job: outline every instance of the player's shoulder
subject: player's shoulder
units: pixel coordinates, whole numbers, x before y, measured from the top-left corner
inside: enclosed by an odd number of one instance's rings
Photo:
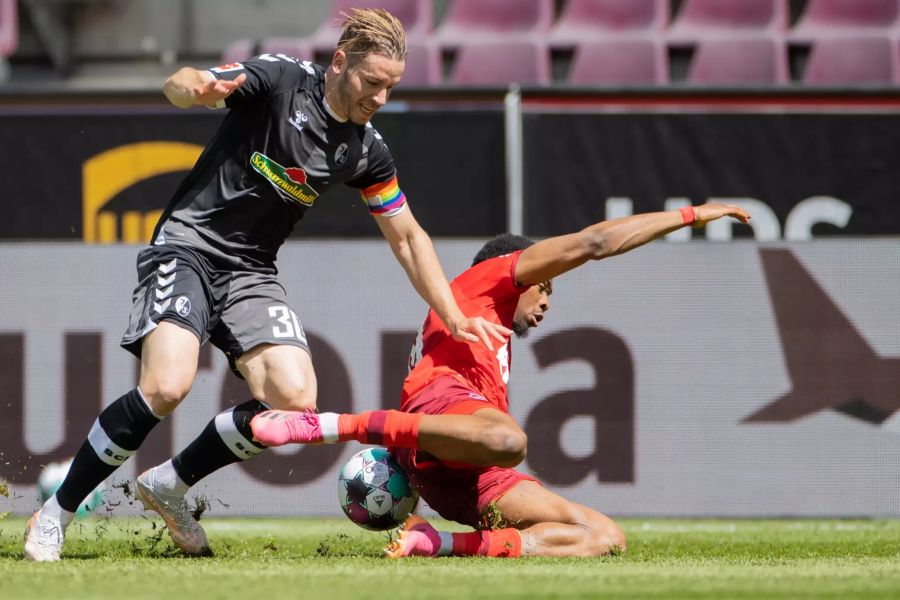
[[[324,81],[324,68],[308,60],[279,53],[264,53],[250,59],[234,64],[250,71],[264,72],[266,78],[279,80],[291,87],[304,87],[313,88]]]
[[[288,56],[283,54],[268,55],[282,61],[283,77],[289,80],[297,86],[312,89],[324,83],[324,75],[325,71],[323,67],[312,62],[301,58]]]
[[[386,146],[383,137],[370,121],[365,125],[364,130],[363,143],[367,146],[379,145]]]
[[[520,249],[515,251],[485,259],[470,267],[467,271],[474,271],[475,273],[496,272],[499,274],[507,274],[509,271],[509,267],[517,261],[522,252]]]
[[[487,289],[491,288],[499,281],[508,279],[514,280],[512,268],[521,251],[511,253],[486,259],[468,268],[455,278],[454,282],[469,286],[481,284]]]

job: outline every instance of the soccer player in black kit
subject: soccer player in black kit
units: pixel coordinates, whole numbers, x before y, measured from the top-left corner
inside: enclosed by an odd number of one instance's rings
[[[138,386],[111,403],[97,418],[59,490],[34,515],[26,528],[25,557],[35,561],[59,560],[65,529],[81,501],[139,448],[149,431],[185,398],[195,378],[200,346],[209,341],[225,353],[233,369],[248,382],[251,399],[216,416],[192,443],[170,460],[139,475],[136,486],[139,499],[162,516],[176,545],[189,556],[210,554],[204,531],[187,509],[183,496],[190,486],[221,467],[256,455],[265,448],[251,439],[250,418],[266,409],[307,410],[316,409],[316,379],[302,326],[276,277],[275,254],[296,223],[332,185],[342,183],[357,188],[413,285],[459,340],[492,346],[491,338],[502,340],[512,332],[479,317],[467,318],[457,306],[427,234],[416,222],[399,186],[391,154],[369,121],[402,77],[406,52],[405,33],[398,19],[380,9],[354,10],[345,23],[329,68],[282,55],[268,55],[207,70],[182,68],[167,80],[163,90],[170,103],[183,109],[198,105],[230,109],[223,123],[165,209],[149,246],[138,254],[138,284],[122,346],[142,359]]]

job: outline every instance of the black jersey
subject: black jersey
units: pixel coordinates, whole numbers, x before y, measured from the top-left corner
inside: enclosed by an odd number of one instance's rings
[[[390,215],[403,209],[406,200],[397,184],[393,160],[383,140],[370,124],[363,126],[337,120],[324,102],[324,70],[319,66],[283,55],[264,54],[250,60],[209,69],[218,78],[232,80],[244,73],[247,81],[225,100],[230,112],[169,203],[153,235],[154,245],[188,246],[220,264],[273,273],[276,253],[295,225],[332,185],[342,183],[361,190],[372,214]]]

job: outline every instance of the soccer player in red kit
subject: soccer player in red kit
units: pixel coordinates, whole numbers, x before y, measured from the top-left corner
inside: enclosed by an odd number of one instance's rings
[[[419,333],[410,361],[410,372],[404,383],[400,410],[376,410],[355,415],[272,410],[260,413],[250,422],[255,439],[267,447],[293,443],[332,443],[352,440],[389,447],[408,474],[414,488],[440,516],[474,527],[475,531],[463,533],[440,532],[419,516],[408,518],[396,540],[385,549],[389,557],[411,556],[478,555],[501,557],[532,556],[597,556],[626,550],[626,538],[618,525],[602,513],[568,500],[544,488],[537,479],[512,468],[525,459],[527,441],[525,433],[509,414],[507,388],[510,371],[509,340],[496,350],[455,340],[432,310]],[[520,337],[538,325],[548,311],[553,278],[588,262],[624,253],[684,226],[700,226],[726,216],[746,223],[751,216],[737,205],[707,204],[673,211],[640,214],[598,223],[576,233],[551,238],[535,243],[521,236],[503,235],[487,243],[477,255],[473,265],[451,282],[451,289],[462,311],[510,328]]]

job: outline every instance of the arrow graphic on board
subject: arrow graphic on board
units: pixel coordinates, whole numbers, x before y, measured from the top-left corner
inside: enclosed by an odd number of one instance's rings
[[[742,422],[786,422],[810,415],[825,409],[832,409],[873,424],[881,424],[900,408],[900,358],[883,358],[877,355],[847,317],[789,250],[759,250],[792,387],[789,392],[745,418]]]

